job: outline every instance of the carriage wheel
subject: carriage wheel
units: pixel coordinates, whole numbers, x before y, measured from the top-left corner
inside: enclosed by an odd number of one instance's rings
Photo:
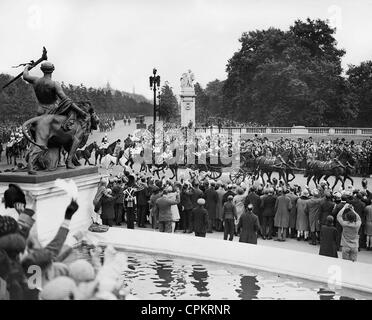
[[[216,180],[221,177],[222,173],[221,171],[211,171],[207,176],[212,179],[215,180]]]
[[[233,170],[229,175],[230,179],[234,184],[238,184],[239,185],[245,180],[246,176],[246,174],[244,170],[240,168],[237,170]]]

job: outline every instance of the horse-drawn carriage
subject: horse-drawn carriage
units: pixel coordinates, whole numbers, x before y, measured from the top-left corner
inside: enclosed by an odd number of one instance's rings
[[[165,172],[166,169],[170,169],[173,175],[171,179],[175,178],[178,179],[178,169],[189,169],[193,171],[197,171],[207,178],[215,180],[219,179],[221,176],[224,168],[231,167],[233,162],[231,157],[227,157],[221,158],[220,155],[215,155],[203,154],[196,152],[189,155],[183,154],[181,158],[177,156],[176,149],[171,153],[164,152],[164,154],[154,153],[151,164],[143,162],[140,171],[151,171],[159,177],[159,172],[161,171]]]
[[[245,152],[240,155],[240,166],[233,169],[230,173],[230,179],[234,184],[239,184],[247,178],[254,177],[255,179],[261,176],[263,182],[264,180],[264,174],[266,174],[269,182],[274,171],[277,172],[279,176],[279,180],[282,179],[286,184],[295,178],[295,172],[304,170],[297,166],[298,159],[294,153],[291,151],[283,155],[279,154],[275,156],[271,156],[257,155],[252,152]]]
[[[322,178],[327,182],[328,178],[332,176],[336,179],[332,187],[333,190],[339,181],[344,188],[345,180],[350,180],[353,185],[352,173],[355,169],[356,158],[352,153],[345,151],[340,152],[337,157],[324,161],[312,159],[308,159],[306,154],[299,153],[298,150],[293,149],[286,153],[284,152],[275,156],[269,157],[261,155],[256,155],[252,152],[241,154],[240,159],[240,167],[233,169],[230,173],[230,180],[238,185],[248,177],[252,177],[256,178],[260,176],[264,182],[264,174],[266,174],[269,182],[273,172],[277,172],[279,176],[279,180],[282,179],[286,184],[294,180],[296,172],[303,172],[306,179],[306,183],[308,186],[312,178],[315,185],[319,184]]]

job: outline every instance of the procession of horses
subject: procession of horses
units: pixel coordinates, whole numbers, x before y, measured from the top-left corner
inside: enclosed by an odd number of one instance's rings
[[[72,160],[74,166],[87,165],[99,165],[108,170],[116,166],[121,166],[127,170],[133,170],[134,163],[140,163],[139,173],[156,175],[160,178],[160,173],[165,174],[168,169],[171,174],[170,179],[178,179],[178,169],[187,169],[198,172],[209,179],[218,180],[225,171],[233,183],[239,184],[248,178],[254,180],[260,179],[271,182],[274,172],[285,185],[294,180],[297,175],[303,175],[306,179],[306,185],[313,183],[317,186],[321,180],[328,182],[329,177],[334,177],[333,190],[339,182],[343,188],[348,179],[353,185],[353,178],[356,174],[356,168],[362,164],[369,166],[359,152],[353,151],[347,143],[338,148],[332,148],[337,151],[327,156],[327,160],[315,155],[305,148],[299,148],[296,141],[290,139],[271,141],[267,147],[268,139],[256,138],[250,139],[241,137],[240,146],[237,153],[233,153],[233,143],[231,137],[224,137],[224,142],[218,141],[219,150],[208,148],[204,151],[196,149],[192,154],[195,160],[191,161],[185,144],[182,157],[177,156],[176,149],[170,150],[170,142],[169,138],[172,134],[163,134],[164,139],[161,152],[155,152],[155,147],[151,145],[151,161],[145,161],[143,157],[145,150],[145,140],[152,139],[148,130],[137,130],[137,136],[129,135],[124,142],[124,147],[121,147],[121,140],[119,139],[103,147],[94,141],[77,150]],[[20,132],[16,132],[15,137],[5,148],[7,164],[17,166],[17,161],[27,160],[27,151],[30,145],[30,140]],[[210,138],[195,136],[195,141],[190,143],[196,146],[200,145],[200,140],[205,140],[210,148]],[[66,158],[67,152],[62,148],[61,157]],[[364,146],[364,153],[370,155],[369,149]],[[312,141],[306,142],[311,147],[315,145]],[[220,152],[224,147],[228,153]],[[364,140],[361,145],[367,145]],[[369,167],[363,171],[369,171]]]
[[[138,141],[126,141],[122,149],[120,139],[109,144],[107,148],[100,148],[96,142],[92,142],[83,150],[78,150],[76,160],[84,159],[84,164],[94,165],[90,161],[94,151],[95,165],[100,165],[106,169],[121,166],[126,170],[132,170],[135,163],[140,163],[139,173],[145,174],[150,173],[159,177],[160,173],[165,174],[167,169],[171,172],[170,179],[178,179],[178,169],[186,169],[196,171],[209,179],[218,180],[224,172],[228,173],[230,180],[238,185],[246,179],[256,180],[260,177],[264,183],[266,179],[270,183],[275,172],[280,180],[287,184],[295,179],[296,175],[303,175],[306,179],[306,185],[313,183],[317,185],[323,180],[327,182],[330,177],[334,177],[333,190],[339,182],[343,188],[348,179],[353,185],[353,178],[360,161],[356,154],[346,148],[342,148],[335,156],[328,160],[320,160],[293,147],[282,150],[273,155],[258,151],[252,147],[247,151],[244,147],[246,140],[242,140],[239,154],[232,154],[231,143],[227,145],[229,149],[227,156],[222,157],[220,151],[213,154],[209,150],[203,156],[205,161],[201,161],[202,157],[200,152],[194,151],[195,161],[190,162],[185,153],[181,158],[176,158],[176,148],[167,157],[165,152],[157,153],[152,149],[152,161],[145,162],[143,157],[145,150],[144,146]],[[166,143],[162,152],[168,148]],[[234,165],[233,157],[238,160]]]

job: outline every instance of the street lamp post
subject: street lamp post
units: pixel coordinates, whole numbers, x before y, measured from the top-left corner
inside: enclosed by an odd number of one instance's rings
[[[157,71],[155,67],[153,70],[153,76],[150,76],[149,79],[150,85],[150,89],[152,89],[154,94],[154,98],[153,105],[154,103],[153,116],[153,147],[155,147],[155,131],[156,113],[157,109],[156,102],[156,94],[157,90],[160,86],[160,76],[155,74],[157,73]]]

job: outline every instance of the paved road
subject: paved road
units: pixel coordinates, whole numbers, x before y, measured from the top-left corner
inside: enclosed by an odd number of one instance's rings
[[[111,131],[107,132],[108,139],[110,143],[118,139],[122,139],[122,145],[125,138],[136,129],[136,124],[133,119],[130,125],[124,125],[123,121],[117,121],[115,129]],[[88,144],[95,141],[100,145],[101,141],[105,134],[104,132],[94,131],[92,135],[88,138]],[[295,179],[290,183],[297,184],[303,186],[306,184],[306,180],[303,176],[303,174],[297,174]],[[111,170],[107,171],[101,168],[100,169],[100,173],[110,173],[116,175],[124,169],[120,166],[116,166]],[[220,179],[224,182],[229,182],[229,174],[228,170],[223,169],[225,171]],[[362,178],[358,177],[354,177],[354,186],[360,189]],[[189,174],[184,170],[179,170],[179,178],[184,177],[188,178]],[[4,170],[5,168],[9,168],[12,166],[7,166],[4,158],[0,165],[0,170]],[[152,123],[152,117],[145,117],[145,122],[147,125]],[[137,172],[140,168],[140,164],[135,164],[134,168]],[[166,177],[171,177],[172,175],[169,169],[166,172]],[[329,182],[333,185],[334,181],[333,177],[329,178]],[[372,179],[368,178],[368,183],[371,187],[372,183]],[[272,177],[278,178],[278,174],[274,173]],[[310,182],[310,187],[315,187],[313,183],[314,182]],[[347,181],[346,185],[350,185],[350,181]],[[340,187],[339,183],[336,188]]]

